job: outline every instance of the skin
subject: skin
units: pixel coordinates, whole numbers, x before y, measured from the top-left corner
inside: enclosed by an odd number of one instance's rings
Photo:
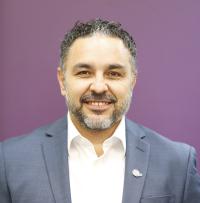
[[[125,100],[131,100],[131,94],[136,82],[136,76],[133,72],[134,66],[131,62],[131,56],[129,50],[124,45],[122,39],[106,36],[98,33],[88,37],[77,38],[71,46],[67,57],[64,64],[64,70],[58,66],[57,75],[60,86],[61,94],[65,97],[66,101],[72,121],[80,133],[92,143],[98,157],[103,154],[103,150],[102,146],[104,141],[112,135],[119,123],[123,115],[118,115],[114,122],[104,129],[92,129],[88,128],[79,120],[77,116],[73,114],[72,108],[78,109],[93,122],[99,122],[107,120],[112,116],[115,111],[125,108],[128,109],[129,104],[126,104]],[[81,99],[90,94],[100,95],[105,94],[114,99],[112,101],[103,97],[103,99],[91,98],[82,101]]]

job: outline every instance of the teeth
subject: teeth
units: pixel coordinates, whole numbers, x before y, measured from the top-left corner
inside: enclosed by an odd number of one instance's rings
[[[106,102],[95,102],[91,101],[93,102],[89,102],[90,105],[99,106],[108,105],[110,103]]]

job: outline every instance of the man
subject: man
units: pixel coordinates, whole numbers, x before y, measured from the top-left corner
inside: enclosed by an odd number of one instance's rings
[[[200,179],[195,166],[195,150],[188,145],[170,141],[151,130],[137,124],[125,118],[125,114],[128,110],[136,80],[137,73],[136,62],[136,48],[135,43],[131,36],[116,23],[98,19],[83,23],[77,23],[71,31],[66,34],[61,44],[60,65],[57,72],[61,93],[65,98],[68,108],[68,115],[52,124],[38,129],[27,135],[2,142],[0,146],[0,203],[7,203],[122,203],[200,203]]]

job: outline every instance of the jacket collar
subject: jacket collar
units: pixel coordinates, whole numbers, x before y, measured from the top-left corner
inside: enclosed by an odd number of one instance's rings
[[[46,166],[47,173],[52,190],[54,198],[56,203],[68,202],[70,203],[71,201],[70,189],[69,178],[68,153],[67,155],[67,121],[66,116],[57,121],[51,125],[50,126],[46,132],[46,138],[42,144],[42,148],[44,159]]]
[[[56,203],[65,202],[71,202],[70,188],[69,179],[69,171],[67,149],[67,117],[66,117],[60,119],[50,126],[46,132],[47,139],[43,142],[42,147],[45,162],[50,182]],[[145,138],[146,134],[144,128],[126,118],[126,151],[125,172],[124,183],[123,198],[122,203],[130,203],[132,202],[139,203],[141,197],[145,179],[147,171],[149,156],[150,149],[150,145],[145,142]],[[134,176],[133,169],[139,171],[143,176]]]

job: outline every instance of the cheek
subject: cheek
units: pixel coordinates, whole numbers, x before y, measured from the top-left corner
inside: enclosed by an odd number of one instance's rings
[[[128,91],[132,91],[132,85],[131,83],[119,82],[118,83],[111,85],[110,85],[112,92],[113,90],[113,95],[114,93],[116,97],[121,98],[125,98],[125,96],[130,92]]]
[[[86,92],[88,88],[88,84],[87,84],[83,82],[82,83],[77,81],[78,82],[72,81],[74,82],[68,81],[66,85],[67,89],[68,95],[76,101],[76,100],[79,101],[79,99],[77,98],[79,98]]]

